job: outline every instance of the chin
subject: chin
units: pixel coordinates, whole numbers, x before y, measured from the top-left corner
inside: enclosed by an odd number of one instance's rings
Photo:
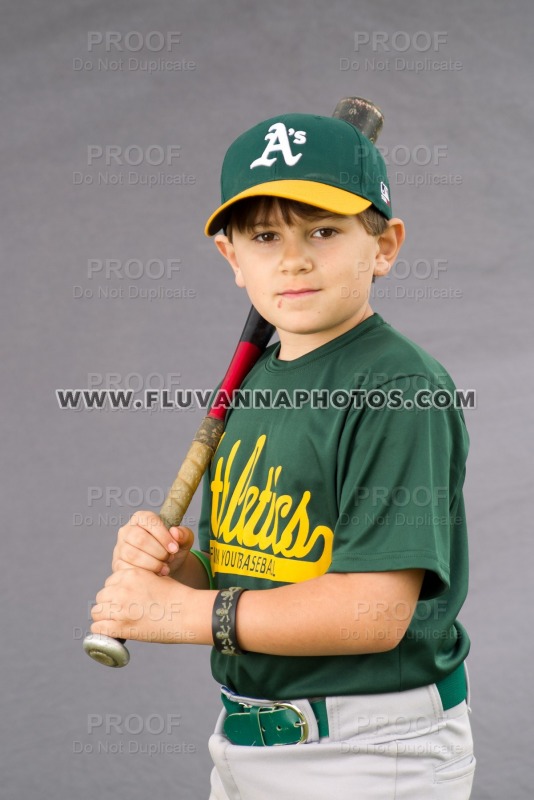
[[[317,324],[309,324],[301,323],[303,324],[284,325],[276,326],[277,329],[289,334],[302,335],[307,335],[311,336],[315,335],[328,333],[330,329],[326,329],[322,326],[318,326]]]

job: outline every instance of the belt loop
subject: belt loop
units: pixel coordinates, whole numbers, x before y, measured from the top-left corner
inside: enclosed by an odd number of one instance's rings
[[[307,743],[312,742],[318,742],[320,737],[319,734],[318,723],[310,703],[307,699],[290,700],[289,702],[300,709],[308,724],[308,734],[306,740]]]

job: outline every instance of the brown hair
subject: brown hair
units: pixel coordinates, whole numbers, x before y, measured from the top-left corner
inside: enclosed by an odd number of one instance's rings
[[[225,231],[231,242],[232,238],[232,228],[236,229],[241,233],[252,229],[254,225],[268,219],[272,213],[279,213],[285,224],[292,225],[298,219],[325,218],[331,216],[332,212],[308,204],[274,196],[262,196],[249,198],[236,202],[231,208]],[[372,205],[357,216],[367,233],[372,236],[380,236],[386,228],[388,221],[386,217]]]

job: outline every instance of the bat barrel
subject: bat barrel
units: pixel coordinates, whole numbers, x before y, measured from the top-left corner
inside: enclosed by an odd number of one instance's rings
[[[363,98],[357,97],[347,97],[339,101],[332,115],[334,118],[338,118],[348,122],[361,131],[370,141],[374,143],[378,137],[383,126],[384,118],[382,113],[379,108],[369,101]]]

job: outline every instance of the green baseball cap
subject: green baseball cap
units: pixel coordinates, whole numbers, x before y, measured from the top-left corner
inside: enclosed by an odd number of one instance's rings
[[[238,137],[230,147],[224,158],[221,176],[221,204],[206,222],[205,235],[213,235],[226,225],[232,205],[245,198],[267,195],[298,201],[341,215],[357,214],[373,205],[390,220],[392,214],[386,165],[380,153],[367,137],[351,124],[336,118],[304,114],[285,114],[260,123]]]

